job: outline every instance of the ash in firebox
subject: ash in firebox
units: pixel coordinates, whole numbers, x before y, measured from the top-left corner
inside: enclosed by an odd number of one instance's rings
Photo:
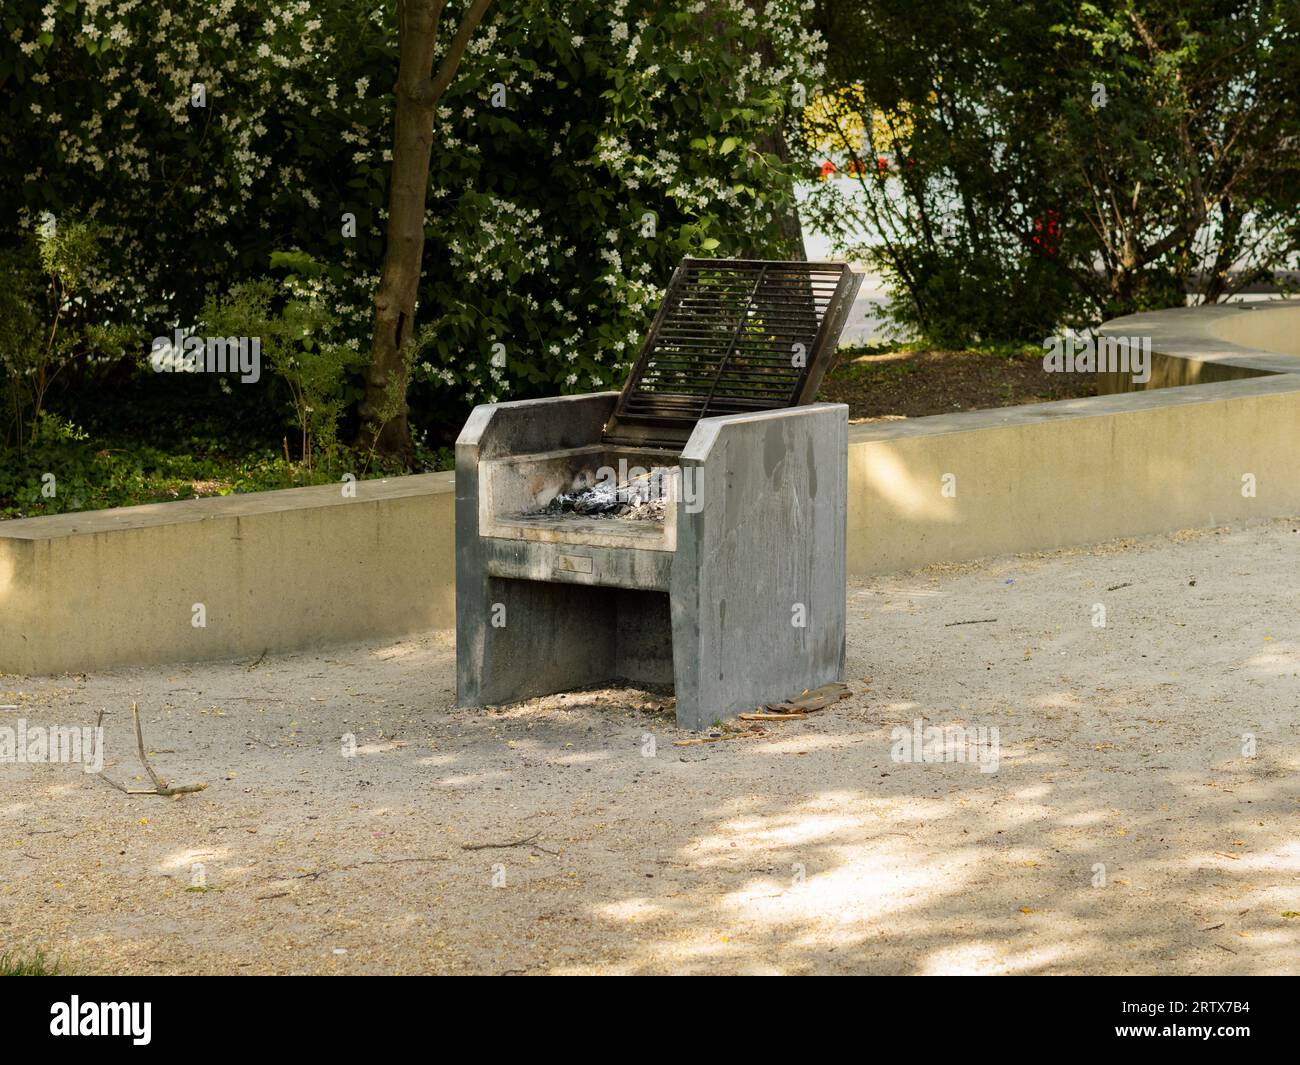
[[[557,494],[543,509],[527,516],[537,517],[573,514],[588,517],[615,518],[663,522],[670,489],[668,476],[674,469],[670,467],[656,467],[647,473],[631,477],[627,481],[615,484],[611,478],[581,491]]]

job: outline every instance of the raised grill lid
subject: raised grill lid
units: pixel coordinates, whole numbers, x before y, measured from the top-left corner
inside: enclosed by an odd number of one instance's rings
[[[785,408],[812,401],[831,362],[848,313],[861,282],[861,275],[840,263],[685,258],[675,272],[603,437],[607,442],[681,449],[701,417]]]

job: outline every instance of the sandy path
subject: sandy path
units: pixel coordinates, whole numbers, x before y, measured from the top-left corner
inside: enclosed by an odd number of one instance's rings
[[[451,710],[454,651],[445,635],[231,663],[53,679],[0,676],[0,696],[32,724],[88,724],[106,706],[108,770],[123,778],[138,774],[127,708],[138,699],[157,770],[176,781],[207,780],[208,791],[178,800],[126,797],[70,766],[0,766],[0,950],[44,945],[75,972],[447,972],[1300,973],[1300,895],[1300,596],[1300,521],[1281,521],[855,582],[850,589],[849,700],[805,721],[768,726],[764,736],[682,749],[664,698],[623,690],[554,697],[486,714]],[[1001,767],[891,762],[890,728],[920,718],[930,725],[998,726]],[[509,843],[537,834],[530,845],[468,851],[461,844]],[[193,863],[204,864],[208,891],[190,891]],[[355,733],[359,754],[342,758],[340,736]],[[1257,736],[1255,757],[1242,756],[1243,733]],[[1091,624],[1096,602],[1107,606],[1106,628]]]

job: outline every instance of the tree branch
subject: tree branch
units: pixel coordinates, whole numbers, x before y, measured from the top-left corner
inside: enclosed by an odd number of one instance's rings
[[[436,105],[451,83],[475,30],[486,13],[493,0],[475,0],[463,18],[435,76],[429,80],[420,92],[419,101],[422,105],[431,107]]]

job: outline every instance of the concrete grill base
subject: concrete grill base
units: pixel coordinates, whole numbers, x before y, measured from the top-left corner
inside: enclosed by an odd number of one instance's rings
[[[611,458],[600,437],[617,393],[481,406],[473,412],[457,444],[457,698],[463,707],[496,704],[611,681],[674,685],[678,724],[693,729],[842,677],[844,659],[847,407],[823,404],[701,419],[679,457],[654,454],[677,465],[690,488],[670,504],[663,524],[616,519],[515,521],[533,485],[535,506],[590,463]]]

